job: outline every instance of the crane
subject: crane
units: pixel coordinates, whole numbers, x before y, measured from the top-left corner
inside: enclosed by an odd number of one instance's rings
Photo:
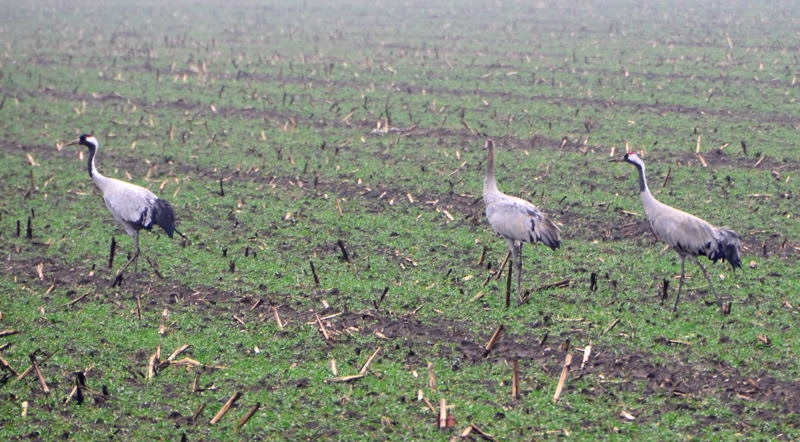
[[[499,191],[494,172],[495,148],[493,140],[486,140],[485,147],[487,154],[487,163],[483,189],[483,197],[487,219],[490,225],[495,232],[506,239],[509,251],[516,269],[517,277],[517,296],[521,301],[522,261],[522,247],[524,242],[534,243],[540,242],[554,250],[560,247],[560,239],[559,228],[534,205],[523,199],[507,195]]]
[[[734,270],[742,267],[740,258],[741,244],[741,237],[734,231],[715,227],[704,220],[685,212],[662,203],[655,199],[648,188],[645,173],[645,166],[643,161],[635,152],[627,152],[622,160],[633,165],[637,168],[639,175],[639,189],[646,216],[655,235],[680,255],[681,271],[678,290],[673,311],[677,311],[678,305],[685,276],[685,261],[687,257],[697,263],[717,300],[718,305],[722,308],[722,301],[715,289],[711,279],[702,263],[698,260],[698,256],[705,256],[714,263],[718,260],[726,260]]]
[[[132,240],[135,246],[135,251],[133,255],[119,270],[111,287],[119,285],[122,280],[123,274],[130,264],[136,262],[140,254],[139,237],[139,230],[144,229],[150,231],[154,225],[159,225],[171,239],[174,233],[186,238],[175,226],[175,214],[171,205],[165,200],[159,198],[150,190],[128,182],[104,176],[97,171],[94,160],[99,149],[99,142],[96,137],[91,134],[83,134],[78,139],[66,145],[82,145],[88,148],[89,153],[87,166],[89,175],[102,194],[105,202],[114,219],[120,224]],[[136,272],[136,264],[133,271]]]

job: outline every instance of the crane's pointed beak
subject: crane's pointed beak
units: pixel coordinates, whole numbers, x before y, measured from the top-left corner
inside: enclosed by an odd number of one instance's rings
[[[623,160],[618,158],[614,158],[616,159],[611,159],[607,161],[609,162],[623,162]]]
[[[80,143],[80,139],[76,139],[64,145],[65,146],[69,146],[76,145]]]

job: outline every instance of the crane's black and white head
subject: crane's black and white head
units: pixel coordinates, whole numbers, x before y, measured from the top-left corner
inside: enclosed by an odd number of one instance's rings
[[[93,151],[97,150],[99,146],[99,142],[95,136],[91,134],[82,134],[78,139],[67,144],[67,146],[74,145],[82,145],[88,148]]]
[[[77,139],[67,144],[67,146],[76,145],[82,145],[87,147],[89,151],[87,166],[89,175],[94,179],[97,178],[101,179],[103,178],[96,170],[94,164],[94,158],[99,147],[99,142],[95,136],[91,134],[83,134]]]
[[[643,168],[644,164],[643,160],[639,157],[637,153],[633,152],[629,152],[624,155],[623,161],[634,165],[638,167]]]
[[[84,134],[80,136],[78,143],[87,147],[91,149],[97,149],[99,146],[99,142],[95,136],[91,134]]]

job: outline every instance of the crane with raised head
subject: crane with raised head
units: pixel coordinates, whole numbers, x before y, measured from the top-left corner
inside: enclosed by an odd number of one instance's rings
[[[718,260],[725,260],[731,265],[732,269],[741,268],[741,238],[735,231],[716,227],[700,218],[660,202],[653,196],[648,188],[643,160],[635,152],[629,152],[624,155],[623,161],[633,165],[637,168],[639,176],[639,189],[646,216],[656,237],[665,243],[680,255],[681,273],[673,311],[677,309],[685,277],[685,261],[687,257],[697,263],[717,300],[718,305],[722,308],[722,300],[716,291],[709,275],[705,268],[697,258],[704,255],[714,263]]]
[[[524,242],[535,243],[540,242],[554,250],[560,247],[560,230],[540,209],[524,199],[504,194],[498,188],[494,170],[495,154],[495,146],[493,140],[486,140],[485,147],[487,154],[487,162],[483,190],[483,197],[487,219],[490,225],[495,232],[506,239],[509,251],[516,269],[517,285],[517,296],[521,301],[522,263],[522,247]]]
[[[185,237],[175,226],[175,214],[171,205],[165,200],[159,198],[151,191],[143,187],[117,179],[106,177],[99,173],[95,166],[95,158],[99,149],[99,142],[93,134],[83,134],[78,139],[66,145],[82,145],[88,148],[89,152],[87,166],[89,175],[95,185],[101,192],[106,205],[114,218],[131,238],[135,246],[134,254],[119,270],[112,285],[117,287],[122,281],[123,274],[130,264],[136,262],[140,254],[139,231],[143,229],[150,231],[154,225],[159,225],[171,239],[175,233]],[[133,271],[136,272],[136,264]]]

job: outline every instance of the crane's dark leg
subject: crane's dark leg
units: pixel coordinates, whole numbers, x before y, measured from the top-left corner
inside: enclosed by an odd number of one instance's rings
[[[506,288],[506,295],[505,304],[507,308],[510,306],[511,286],[512,277],[514,272],[515,272],[514,267],[516,260],[516,255],[514,243],[511,239],[507,239],[508,253],[506,259],[508,267],[508,274]],[[499,270],[502,271],[503,267]]]
[[[138,266],[138,259],[140,252],[138,233],[137,231],[131,236],[135,246],[135,251],[133,256],[120,269],[117,274],[113,283],[112,282],[112,287],[118,286],[122,283],[123,275],[124,271],[128,268],[131,263],[134,263],[134,272],[135,274]]]
[[[679,286],[674,305],[673,312],[676,312],[678,305],[682,289],[684,283],[685,273],[685,257],[681,255],[681,273],[679,281]]]
[[[503,266],[501,269],[507,265],[508,269],[507,274],[505,292],[505,307],[509,308],[511,303],[510,301],[511,297],[512,283],[512,276],[514,272],[512,269],[513,266],[512,261],[509,261],[511,254],[509,251]]]
[[[702,265],[698,259],[695,259],[695,261],[698,265],[702,271],[704,276],[709,284],[710,287],[713,293],[717,300],[718,305],[721,307],[722,305],[722,301],[720,297],[717,293],[710,277],[704,266]]]
[[[522,290],[521,286],[522,280],[522,242],[511,241],[510,245],[512,248],[512,253],[516,274],[517,296],[517,301],[520,305],[522,301]]]

